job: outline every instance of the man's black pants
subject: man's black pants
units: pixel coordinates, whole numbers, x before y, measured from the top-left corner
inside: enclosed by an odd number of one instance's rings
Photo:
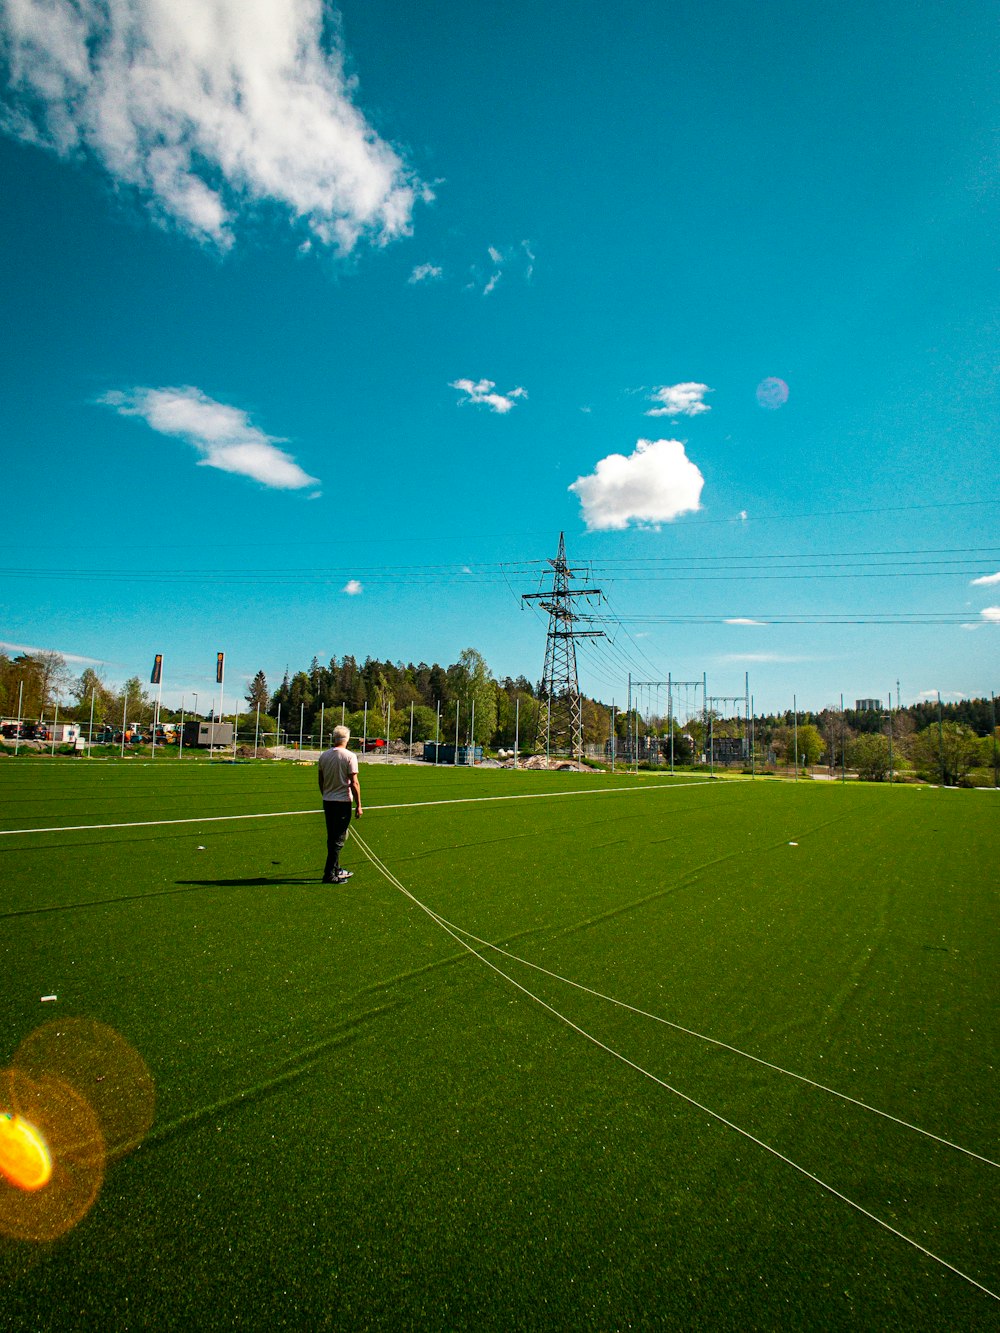
[[[339,871],[339,855],[347,839],[352,811],[351,801],[324,801],[323,805],[327,834],[327,857],[324,872],[324,878],[328,878]]]

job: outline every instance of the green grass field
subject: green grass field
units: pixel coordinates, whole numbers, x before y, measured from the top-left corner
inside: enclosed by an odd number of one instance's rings
[[[143,1146],[111,1165],[96,1204],[71,1233],[44,1246],[0,1239],[0,1326],[24,1328],[970,1329],[998,1327],[998,1289],[997,1182],[997,1143],[997,862],[1000,807],[994,794],[814,783],[728,782],[362,766],[366,814],[357,831],[405,889],[446,920],[526,961],[474,946],[530,995],[473,956],[349,843],[343,861],[357,873],[345,889],[320,886],[324,831],[319,811],[257,820],[218,817],[316,811],[315,771],[302,767],[157,761],[0,763],[1,826],[0,849],[1,1068],[32,1029],[56,1017],[92,1017],[115,1028],[145,1058],[157,1085],[156,1121]],[[693,1034],[699,1032],[967,1148],[966,1153]],[[691,1030],[682,1032],[528,967],[528,962]],[[850,1205],[849,1200],[961,1272],[956,1273]]]

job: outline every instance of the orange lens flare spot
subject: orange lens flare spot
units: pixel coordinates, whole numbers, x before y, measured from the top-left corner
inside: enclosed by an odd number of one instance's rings
[[[30,1122],[16,1115],[0,1112],[0,1172],[13,1186],[26,1191],[36,1191],[47,1185],[52,1176],[52,1159],[43,1136]]]

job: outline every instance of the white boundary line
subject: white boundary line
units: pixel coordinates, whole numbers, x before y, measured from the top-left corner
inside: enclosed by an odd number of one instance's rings
[[[525,793],[495,796],[465,797],[427,801],[366,806],[366,812],[407,809],[444,805],[596,795],[611,793],[628,794],[696,787],[716,788],[716,783],[702,782],[664,783],[622,788],[618,787],[596,788],[579,791]],[[317,815],[322,813],[320,806],[302,810],[159,820],[151,820],[101,824],[0,830],[0,837],[6,836],[169,826]]]
[[[581,1036],[625,1065],[766,1151],[865,1217],[996,1301],[1000,1301],[1000,1295],[852,1199],[777,1149],[727,1118],[679,1090],[590,1033],[487,959],[443,919],[412,894],[371,850],[363,839],[355,835],[355,840],[376,869],[400,892],[467,951],[495,973]]]

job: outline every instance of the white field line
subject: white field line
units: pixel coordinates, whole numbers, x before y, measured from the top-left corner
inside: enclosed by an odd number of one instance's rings
[[[365,807],[367,812],[408,809],[445,805],[596,795],[611,793],[625,794],[644,793],[653,790],[673,790],[692,787],[717,787],[713,783],[702,781],[669,784],[661,783],[627,788],[611,787],[572,791],[529,793],[495,796],[467,797],[369,806]],[[69,826],[0,830],[0,837],[6,836],[169,826],[317,815],[321,813],[321,806],[303,810],[157,820],[151,820]]]
[[[357,836],[356,841],[369,860],[391,885],[423,912],[461,947],[512,986],[590,1043],[657,1085],[764,1150],[863,1216],[996,1301],[1000,1301],[999,1294],[851,1198],[767,1142],[675,1087],[593,1035],[500,968],[471,945],[463,935],[409,891],[361,838]]]

